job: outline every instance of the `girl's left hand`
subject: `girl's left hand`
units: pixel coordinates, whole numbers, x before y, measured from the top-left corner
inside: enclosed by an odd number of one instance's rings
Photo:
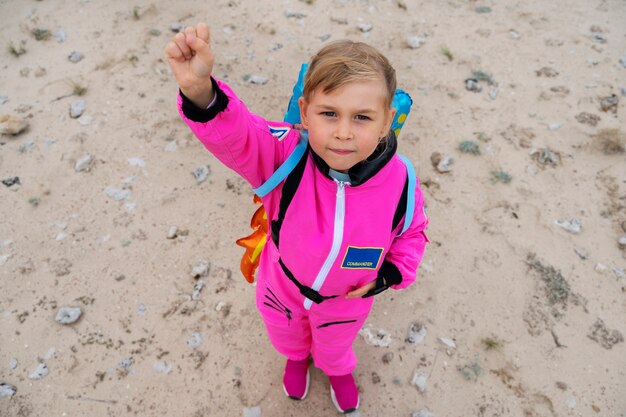
[[[376,280],[374,280],[369,283],[357,289],[352,291],[345,295],[345,298],[348,299],[354,298],[361,297],[367,293],[371,290],[376,286]]]

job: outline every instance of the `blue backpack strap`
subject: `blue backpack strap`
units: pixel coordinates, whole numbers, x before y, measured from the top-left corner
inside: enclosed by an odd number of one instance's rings
[[[415,198],[416,176],[414,168],[411,162],[405,156],[398,154],[398,155],[404,163],[406,167],[407,171],[407,182],[408,182],[406,207],[404,223],[402,230],[398,235],[399,236],[403,234],[409,227],[413,219],[414,212],[415,206]]]
[[[258,197],[264,197],[283,181],[292,171],[305,153],[308,143],[308,135],[306,131],[301,131],[300,140],[292,152],[288,157],[272,175],[260,186],[253,190]]]

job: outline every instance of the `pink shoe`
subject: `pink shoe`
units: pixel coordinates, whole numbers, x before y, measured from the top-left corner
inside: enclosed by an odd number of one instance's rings
[[[336,376],[329,376],[331,398],[338,411],[345,414],[355,411],[359,405],[359,398],[358,389],[352,374],[346,374],[348,375]]]
[[[308,392],[310,380],[309,367],[309,358],[299,361],[289,360],[288,358],[286,365],[283,380],[283,388],[286,395],[290,398],[296,400],[303,400],[306,396]]]

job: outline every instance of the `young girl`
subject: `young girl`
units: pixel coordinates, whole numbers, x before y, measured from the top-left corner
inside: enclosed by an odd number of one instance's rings
[[[359,405],[358,389],[352,374],[357,362],[352,345],[372,306],[373,296],[388,288],[403,289],[413,282],[428,239],[424,233],[428,221],[424,213],[422,193],[416,183],[414,208],[406,213],[407,167],[396,153],[396,137],[390,128],[395,112],[392,102],[396,88],[395,72],[386,58],[372,47],[359,42],[341,41],[328,44],[313,57],[306,74],[303,95],[299,101],[303,131],[283,122],[270,122],[249,111],[227,84],[211,77],[214,61],[208,26],[201,23],[176,35],[166,48],[166,56],[180,87],[178,103],[181,116],[207,149],[256,188],[264,184],[298,146],[307,152],[286,180],[262,198],[269,223],[268,239],[261,255],[257,276],[256,303],[265,323],[269,339],[278,352],[287,357],[283,385],[286,395],[294,399],[304,399],[309,389],[309,359],[329,377],[332,402],[342,414],[354,411]],[[404,216],[413,220],[403,227]]]

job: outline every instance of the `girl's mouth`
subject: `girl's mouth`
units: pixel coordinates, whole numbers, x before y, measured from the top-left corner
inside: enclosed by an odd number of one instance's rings
[[[352,153],[355,151],[349,150],[339,149],[335,149],[331,148],[330,151],[336,154],[341,155],[347,155]]]

